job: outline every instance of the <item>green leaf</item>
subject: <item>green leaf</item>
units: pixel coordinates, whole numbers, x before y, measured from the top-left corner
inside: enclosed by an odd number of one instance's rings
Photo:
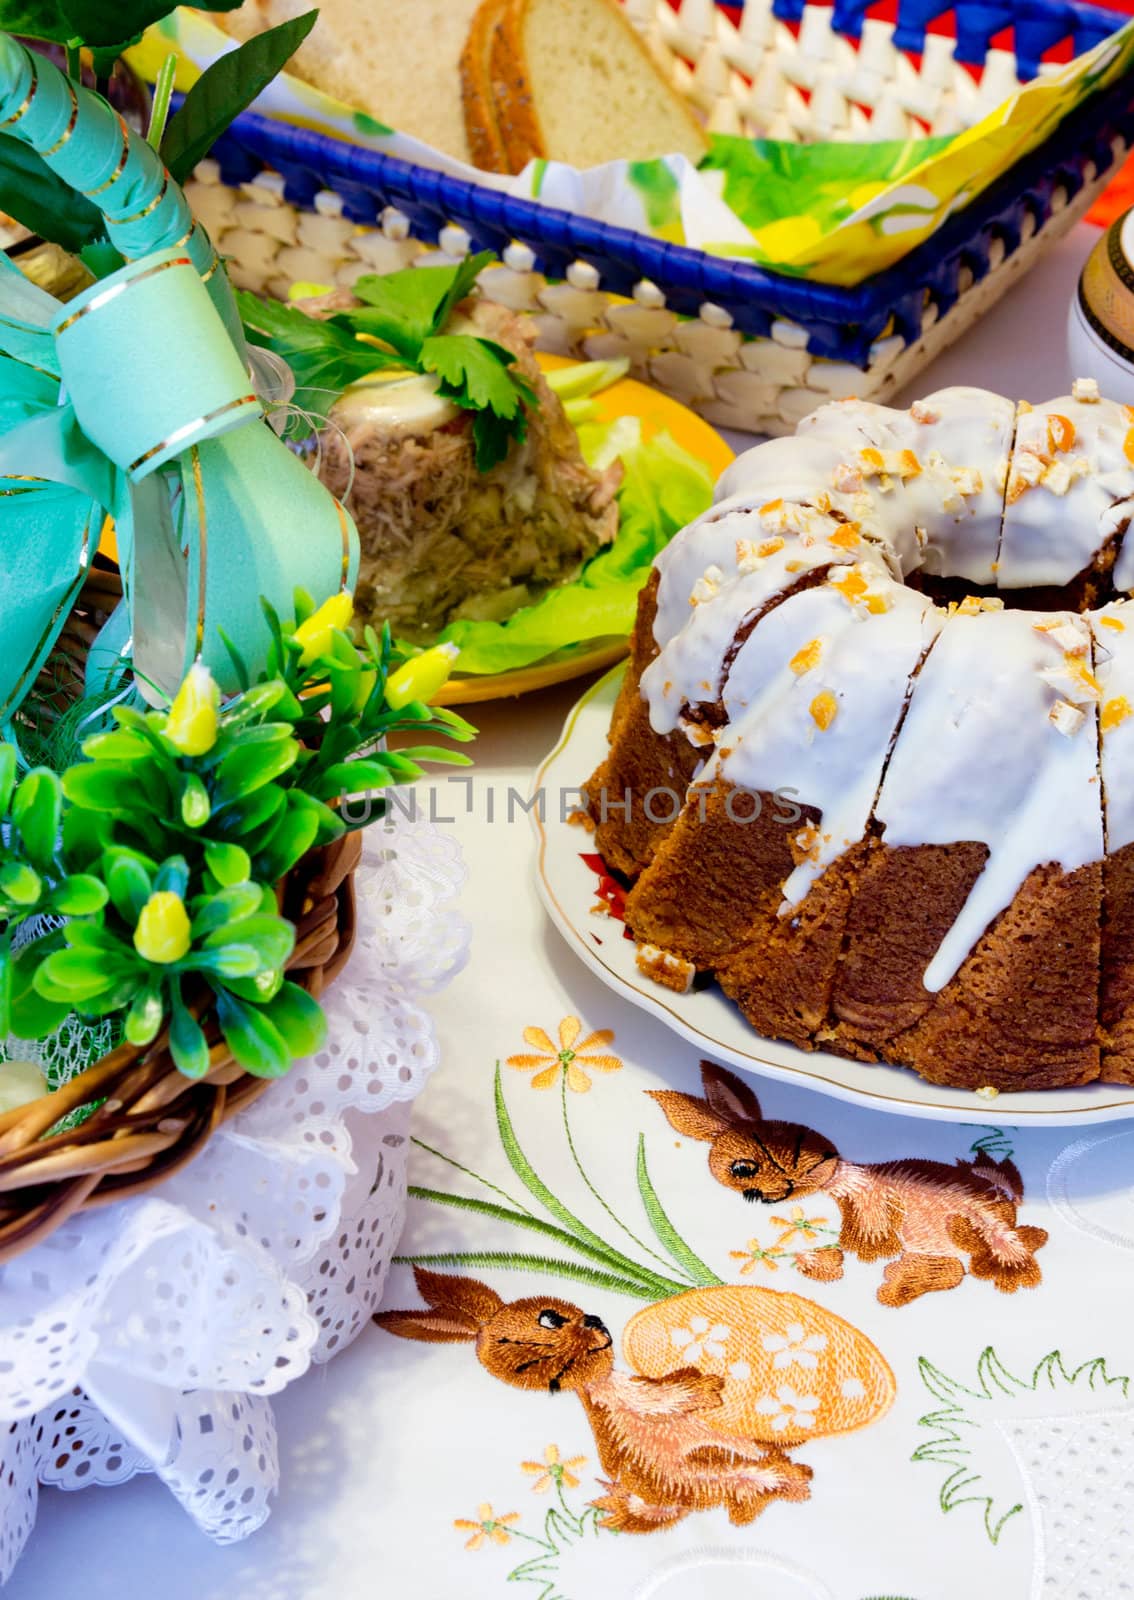
[[[208,821],[211,814],[211,801],[206,787],[201,778],[195,773],[186,773],[183,777],[180,809],[182,820],[187,827],[196,829],[201,827]]]
[[[33,232],[75,254],[104,228],[104,220],[96,207],[55,174],[32,148],[10,134],[0,134],[0,211],[6,212]]]
[[[522,395],[508,369],[516,359],[510,351],[490,340],[466,335],[442,335],[429,338],[422,347],[421,362],[425,370],[437,373],[446,385],[459,393],[470,408],[490,409],[502,418],[512,419],[521,409]]]
[[[153,877],[145,858],[123,848],[107,852],[103,865],[104,880],[115,908],[123,919],[132,927],[137,921],[153,890]]]
[[[18,759],[15,747],[9,743],[0,743],[0,816],[6,815],[11,797],[18,769]]]
[[[532,1272],[542,1276],[555,1276],[588,1286],[607,1290],[641,1300],[652,1301],[655,1297],[653,1291],[626,1277],[555,1258],[502,1251],[452,1251],[393,1257],[394,1263],[433,1266],[496,1268]]]
[[[497,1063],[495,1078],[495,1106],[499,1133],[504,1152],[514,1172],[528,1190],[563,1227],[604,1253],[605,1259],[616,1260],[627,1274],[636,1276],[641,1270],[636,1263],[623,1256],[589,1228],[554,1195],[533,1168],[519,1145],[504,1098],[500,1068]]]
[[[0,866],[0,893],[16,906],[31,907],[37,904],[43,889],[43,883],[38,873],[27,863],[11,860]]]
[[[488,472],[506,458],[513,439],[522,440],[526,431],[526,420],[522,416],[514,421],[506,420],[487,410],[475,412],[473,419],[473,434],[476,464],[479,472]]]
[[[299,404],[308,403],[314,410],[325,411],[330,399],[348,385],[384,367],[401,366],[402,362],[358,341],[351,330],[331,320],[317,320],[295,307],[262,300],[248,292],[237,290],[236,300],[249,342],[271,350],[285,359],[295,375]]]
[[[338,813],[322,801],[300,790],[291,791],[292,797],[292,806],[312,814],[318,819],[318,831],[312,844],[316,847],[320,847],[342,836],[346,831],[346,826]]]
[[[142,1046],[151,1043],[160,1029],[165,1014],[160,989],[151,985],[139,991],[127,1013],[124,1030],[126,1039],[134,1045]]]
[[[197,953],[183,963],[185,969],[228,980],[254,977],[263,968],[264,964],[258,949],[249,944],[229,943],[221,948]]]
[[[354,281],[353,292],[368,305],[365,311],[346,314],[369,334],[384,340],[402,355],[416,362],[423,342],[445,326],[456,304],[467,296],[480,272],[492,259],[491,253],[483,252],[467,258],[454,267],[411,268],[395,273],[379,275],[367,274]]]
[[[213,62],[187,93],[180,109],[168,123],[159,151],[173,179],[182,183],[232,121],[271,83],[310,32],[319,14],[315,9],[254,36]]]
[[[128,975],[129,969],[124,960],[115,960],[91,951],[70,948],[49,954],[35,973],[34,982],[37,992],[46,999],[64,1002],[81,1009],[115,987]]]
[[[284,741],[237,746],[221,761],[217,777],[217,793],[223,804],[241,799],[270,783],[294,765],[299,753],[299,743],[291,736]]]
[[[0,1038],[6,1037],[11,1030],[11,1011],[13,980],[13,967],[14,963],[9,938],[6,932],[0,939]]]
[[[312,848],[319,831],[320,820],[317,814],[305,807],[293,805],[289,807],[258,852],[256,863],[258,877],[276,883]]]
[[[51,866],[58,845],[62,806],[61,784],[55,773],[41,766],[31,770],[20,783],[12,800],[11,815],[25,852],[32,863],[42,871]]]
[[[654,1232],[660,1243],[677,1265],[683,1269],[699,1286],[718,1286],[723,1282],[685,1242],[677,1232],[664,1210],[648,1175],[643,1134],[639,1134],[637,1158],[637,1184],[642,1203]]]
[[[226,978],[226,987],[239,997],[257,1005],[265,1005],[275,997],[284,982],[283,972],[279,969],[261,971],[248,978]]]
[[[260,829],[269,829],[274,825],[286,803],[286,792],[274,784],[265,786],[246,799],[242,804],[220,819],[219,826],[225,833],[244,838]]]
[[[218,627],[217,631],[231,663],[237,680],[243,690],[247,690],[251,682],[249,670],[242,654],[223,629]]]
[[[598,1249],[570,1232],[523,1211],[518,1211],[491,1201],[410,1185],[407,1192],[412,1197],[472,1212],[534,1231],[553,1239],[560,1245],[615,1269],[624,1276],[628,1265],[627,1259],[611,1251]],[[668,1279],[649,1269],[635,1268],[642,1288],[643,1298],[662,1298],[684,1292],[690,1286],[675,1279]]]
[[[133,762],[153,759],[155,755],[154,747],[144,733],[137,730],[120,727],[110,731],[93,735],[84,741],[81,751],[92,761],[112,761]]]
[[[101,910],[107,903],[108,891],[99,879],[89,874],[73,874],[56,887],[51,897],[52,908],[62,915],[70,917],[83,917],[90,916]]]
[[[136,811],[145,811],[145,801],[138,788],[135,766],[127,763],[97,761],[69,768],[62,776],[64,794],[73,805],[97,812],[104,812],[113,817],[125,817]]]
[[[207,1039],[202,1028],[186,1007],[182,998],[179,984],[175,983],[171,992],[171,1021],[169,1037],[170,1049],[178,1071],[191,1078],[202,1078],[209,1071],[209,1051]]]
[[[35,978],[43,957],[42,942],[37,940],[34,944],[27,946],[12,963],[10,1029],[17,1037],[25,1039],[42,1039],[52,1032],[71,1011],[70,1003],[49,1000],[39,994],[35,987]]]
[[[154,892],[172,892],[183,900],[188,890],[189,876],[188,864],[183,856],[175,855],[164,860],[154,878],[153,883]]]
[[[239,999],[222,987],[216,991],[218,1019],[226,1041],[235,1059],[247,1071],[256,1076],[272,1078],[284,1075],[291,1064],[291,1056],[283,1036],[262,1010]]]
[[[208,869],[220,884],[228,888],[243,884],[250,878],[251,862],[247,851],[234,843],[210,842],[205,846],[205,859]]]
[[[295,1057],[308,1056],[321,1049],[326,1040],[327,1026],[325,1014],[318,1001],[299,985],[286,980],[263,1010],[280,1032]]]
[[[276,968],[284,965],[294,950],[295,932],[293,925],[282,917],[262,914],[254,914],[225,925],[206,936],[203,942],[204,950],[215,950],[237,944],[252,948],[258,956],[260,968]],[[240,975],[250,975],[248,969]]]
[[[192,936],[198,939],[226,925],[255,914],[262,905],[261,886],[251,882],[241,882],[210,896],[203,896],[193,902]]]
[[[388,763],[388,757],[375,757],[334,764],[320,775],[318,786],[320,795],[327,798],[335,798],[342,794],[354,794],[371,789],[382,788],[390,784],[392,769]]]

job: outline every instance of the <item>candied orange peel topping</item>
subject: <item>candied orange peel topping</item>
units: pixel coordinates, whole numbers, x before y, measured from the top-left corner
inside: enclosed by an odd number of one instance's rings
[[[1111,616],[1101,616],[1097,618],[1100,625],[1116,631],[1125,631],[1125,624],[1121,619]]]
[[[1102,707],[1100,717],[1100,727],[1104,733],[1122,724],[1132,715],[1132,708],[1126,696],[1119,696],[1106,701]]]
[[[1047,418],[1047,438],[1049,451],[1053,453],[1069,451],[1076,442],[1076,430],[1071,420],[1063,415],[1052,413]]]
[[[868,592],[868,582],[856,568],[851,568],[842,578],[838,579],[833,578],[829,580],[830,586],[842,594],[847,601],[852,604],[862,599]]]
[[[850,522],[841,526],[834,532],[829,535],[828,542],[835,547],[849,549],[857,548],[862,542],[857,524]]]
[[[809,709],[812,718],[821,731],[825,731],[830,728],[838,712],[838,706],[834,694],[830,691],[823,691],[811,701]]]
[[[1127,461],[1134,466],[1134,426],[1125,433],[1123,447],[1124,455]]]
[[[811,670],[818,665],[822,655],[823,643],[820,638],[815,638],[799,650],[791,659],[789,663],[790,670],[798,676]]]
[[[1066,652],[1064,656],[1064,664],[1069,673],[1094,697],[1098,697],[1101,693],[1101,686],[1098,680],[1079,655]]]
[[[784,538],[778,535],[761,542],[756,548],[756,554],[760,557],[767,557],[784,548],[785,544]]]

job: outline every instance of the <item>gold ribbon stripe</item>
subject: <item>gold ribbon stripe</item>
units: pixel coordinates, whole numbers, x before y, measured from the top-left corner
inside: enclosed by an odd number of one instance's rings
[[[165,439],[145,452],[128,466],[127,472],[132,473],[153,457],[192,435],[196,430],[228,412],[251,403],[257,403],[255,393],[250,393],[228,402],[178,428]],[[194,463],[197,459],[197,446],[193,445],[192,450]]]
[[[186,255],[161,263],[145,270],[128,280],[112,286],[96,296],[71,316],[62,322],[55,331],[57,338],[85,316],[103,307],[131,288],[156,275],[174,267],[193,265]]]

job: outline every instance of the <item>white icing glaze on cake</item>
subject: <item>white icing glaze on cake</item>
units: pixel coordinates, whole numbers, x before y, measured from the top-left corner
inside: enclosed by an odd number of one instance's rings
[[[805,547],[795,538],[774,538],[770,542],[778,546],[763,557],[753,553],[751,571],[734,570],[729,578],[711,562],[684,597],[685,624],[669,640],[642,675],[641,691],[649,703],[651,725],[659,734],[674,731],[684,706],[717,700],[724,659],[741,624],[799,582],[810,570],[842,561],[847,553],[821,541]],[[719,582],[713,572],[721,572]]]
[[[1107,852],[1114,853],[1134,841],[1134,602],[1124,601],[1107,605],[1091,615],[1090,621],[1095,640],[1095,672],[1100,684],[1100,745]]]
[[[881,787],[876,810],[886,845],[899,846],[977,841],[988,845],[990,855],[964,906],[924,975],[925,988],[936,992],[948,982],[994,918],[1008,906],[1033,868],[1054,861],[1067,873],[1103,855],[1095,706],[1087,699],[1077,730],[1064,735],[1051,720],[1052,706],[1063,699],[1051,677],[1068,669],[1063,644],[1078,642],[1089,670],[1091,631],[1076,614],[1005,611],[950,616],[915,683],[910,705]],[[1035,626],[1037,621],[1067,628],[1060,640]]]
[[[1134,416],[1128,408],[1107,400],[1089,402],[1066,396],[1020,411],[1008,479],[997,585],[1003,589],[1067,583],[1085,569],[1129,516],[1134,487],[1134,459],[1126,453]],[[1134,552],[1121,559],[1114,580],[1121,589],[1134,584]]]
[[[874,614],[849,601],[830,583],[790,597],[760,625],[738,655],[730,673],[725,702],[731,720],[705,775],[706,781],[718,772],[727,782],[763,792],[790,791],[790,799],[821,810],[821,821],[808,841],[809,853],[784,884],[785,911],[800,902],[825,868],[865,833],[889,749],[907,697],[911,676],[939,629],[942,615],[926,598],[885,578],[877,586],[888,602],[888,610]]]

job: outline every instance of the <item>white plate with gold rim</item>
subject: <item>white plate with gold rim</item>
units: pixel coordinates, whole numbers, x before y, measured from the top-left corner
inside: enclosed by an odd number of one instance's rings
[[[1134,1086],[1106,1084],[1039,1092],[1002,1092],[990,1099],[969,1091],[928,1084],[906,1069],[853,1061],[824,1051],[808,1052],[755,1034],[734,1004],[713,984],[680,996],[661,987],[637,970],[634,945],[617,916],[618,885],[603,873],[589,833],[563,820],[559,795],[576,792],[604,758],[610,717],[624,668],[621,664],[591,687],[573,707],[557,744],[538,770],[535,783],[544,793],[543,817],[532,811],[538,841],[537,888],[552,922],[583,962],[609,988],[656,1017],[702,1052],[755,1074],[796,1083],[822,1093],[894,1113],[962,1123],[1052,1126],[1085,1124],[1134,1117]],[[616,914],[596,914],[595,905],[606,902]]]

